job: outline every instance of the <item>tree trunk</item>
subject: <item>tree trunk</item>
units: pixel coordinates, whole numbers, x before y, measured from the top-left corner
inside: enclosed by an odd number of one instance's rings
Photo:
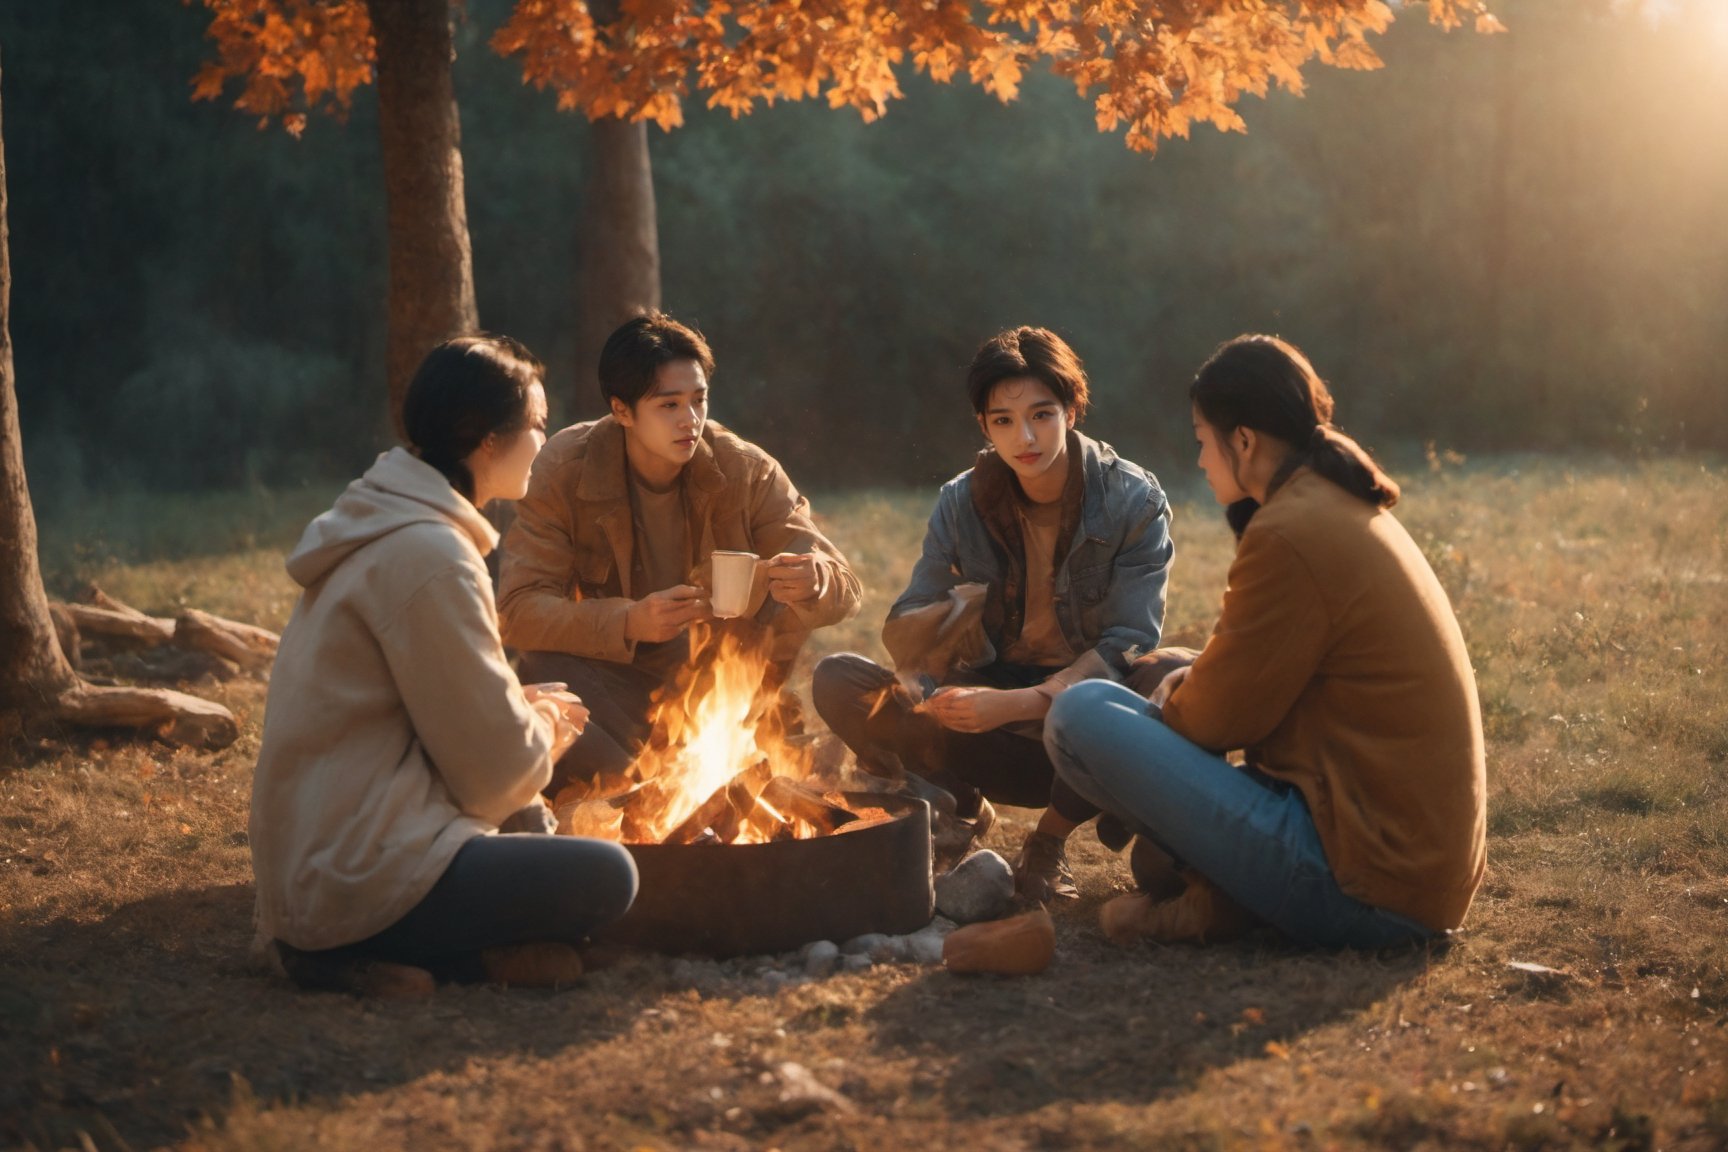
[[[388,300],[388,382],[392,424],[400,436],[402,400],[420,360],[440,341],[478,329],[469,235],[466,220],[459,122],[452,75],[454,48],[449,0],[367,0],[376,46],[381,150],[386,188],[389,279]]]
[[[35,521],[24,469],[10,332],[10,276],[4,136],[0,128],[0,733],[40,718],[100,727],[146,728],[165,742],[217,749],[232,743],[239,733],[234,717],[222,706],[162,689],[97,689],[82,685],[62,648],[41,579]],[[72,647],[76,648],[76,626],[65,628]]]
[[[50,710],[61,696],[76,686],[76,676],[57,641],[40,572],[35,519],[27,485],[22,449],[9,321],[10,291],[9,241],[3,129],[0,129],[0,716],[29,714]]]
[[[630,317],[661,307],[660,270],[655,200],[646,124],[605,117],[590,125],[590,150],[581,242],[582,267],[575,392],[576,412],[602,411],[595,371],[600,352],[609,333]]]
[[[595,371],[607,335],[628,318],[661,307],[660,272],[656,211],[646,124],[607,116],[590,124],[585,201],[582,214],[574,408],[575,413],[603,412]],[[597,26],[608,28],[620,18],[620,0],[590,0],[589,9]]]

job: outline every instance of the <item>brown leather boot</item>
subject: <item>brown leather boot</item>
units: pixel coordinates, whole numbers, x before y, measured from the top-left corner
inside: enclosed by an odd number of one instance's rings
[[[284,971],[295,984],[304,990],[337,992],[383,1000],[410,1001],[429,998],[435,992],[436,982],[431,973],[423,968],[394,962],[297,949],[280,941],[271,944]]]
[[[1129,857],[1130,871],[1140,892],[1157,901],[1169,900],[1181,895],[1187,886],[1186,876],[1175,860],[1157,844],[1146,836],[1136,836]]]
[[[352,977],[351,991],[357,995],[383,1000],[400,1001],[414,1001],[428,999],[435,993],[436,983],[430,972],[418,967],[384,961],[373,961],[357,965]]]
[[[487,979],[493,983],[526,988],[554,988],[575,983],[583,975],[584,967],[580,953],[573,945],[556,942],[533,942],[485,949],[481,956]]]
[[[1028,835],[1013,866],[1017,894],[1024,902],[1041,904],[1058,899],[1078,899],[1079,893],[1065,852],[1066,840],[1051,834],[1034,831]]]
[[[1141,893],[1119,896],[1106,903],[1100,914],[1100,925],[1107,938],[1119,945],[1131,944],[1142,939],[1150,939],[1163,943],[1215,943],[1239,938],[1255,926],[1255,918],[1210,881],[1196,873],[1189,873],[1187,887],[1176,897],[1160,901]]]

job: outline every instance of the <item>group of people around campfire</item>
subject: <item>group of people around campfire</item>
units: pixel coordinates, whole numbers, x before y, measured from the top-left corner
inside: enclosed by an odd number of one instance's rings
[[[893,670],[851,653],[818,662],[808,695],[861,769],[914,788],[962,841],[982,839],[1000,803],[1043,810],[1013,861],[1019,895],[1029,904],[1077,897],[1065,843],[1086,822],[1111,850],[1127,849],[1136,891],[1104,904],[1101,925],[1110,940],[1208,941],[1267,926],[1306,946],[1378,948],[1424,942],[1460,925],[1484,870],[1484,752],[1473,670],[1445,591],[1391,509],[1400,490],[1360,446],[1332,424],[1333,398],[1300,350],[1273,336],[1242,336],[1219,347],[1188,388],[1199,463],[1238,540],[1216,627],[1202,650],[1159,648],[1173,554],[1169,503],[1153,474],[1079,431],[1090,397],[1081,358],[1053,331],[1021,326],[984,342],[964,381],[986,448],[939,492],[918,559],[882,630]],[[628,910],[638,882],[630,853],[614,842],[557,834],[547,798],[627,773],[649,734],[654,694],[691,660],[691,626],[711,619],[710,555],[728,549],[767,558],[749,620],[766,633],[780,677],[812,631],[857,614],[861,583],[770,454],[707,417],[715,358],[700,333],[659,312],[628,321],[607,340],[597,371],[609,414],[547,436],[543,367],[518,341],[485,334],[449,340],[425,358],[402,410],[407,446],[386,453],[307,529],[287,568],[304,590],[284,633],[269,696],[250,819],[260,933],[301,986],[417,996],[442,979],[554,986],[581,974],[580,942]],[[497,499],[516,501],[495,588],[485,560],[500,538],[481,509]]]

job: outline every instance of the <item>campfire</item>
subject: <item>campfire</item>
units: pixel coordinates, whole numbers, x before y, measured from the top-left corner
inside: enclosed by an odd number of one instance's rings
[[[781,697],[778,672],[769,658],[767,638],[743,627],[726,625],[692,632],[692,660],[656,695],[650,716],[651,738],[624,775],[574,783],[561,792],[554,803],[561,832],[634,844],[762,844],[853,831],[892,819],[887,811],[874,806],[850,807],[841,792],[825,791],[814,782],[811,751],[787,731],[796,708]]]
[[[664,951],[729,956],[787,951],[815,939],[847,940],[869,932],[906,933],[928,924],[933,912],[929,808],[919,799],[876,792],[840,792],[819,780],[809,744],[793,732],[796,706],[781,694],[781,675],[769,658],[767,639],[746,625],[727,624],[692,632],[693,659],[653,702],[651,738],[625,774],[568,787],[555,801],[560,831],[625,843],[639,869],[640,891],[628,914],[600,934],[603,941]]]

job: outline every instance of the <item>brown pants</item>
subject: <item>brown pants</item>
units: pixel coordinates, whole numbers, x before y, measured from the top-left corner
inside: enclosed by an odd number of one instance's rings
[[[952,732],[889,693],[894,675],[863,656],[842,653],[823,659],[814,670],[811,693],[815,709],[868,770],[880,770],[884,753],[891,754],[903,768],[954,794],[962,818],[976,813],[979,795],[1000,803],[1037,808],[1049,806],[1071,822],[1082,823],[1096,815],[1098,810],[1058,779],[1041,739],[1002,729],[979,733]],[[1052,670],[996,663],[948,681],[999,688],[1023,688],[1041,682]]]

